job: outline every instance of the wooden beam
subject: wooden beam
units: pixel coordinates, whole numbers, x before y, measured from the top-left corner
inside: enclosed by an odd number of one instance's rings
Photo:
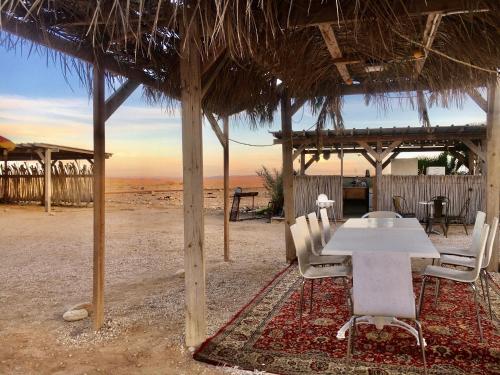
[[[282,170],[284,202],[285,228],[286,262],[293,262],[296,258],[296,253],[293,239],[291,235],[290,226],[295,223],[295,211],[294,202],[293,177],[292,138],[292,120],[290,99],[285,89],[281,99],[281,121],[283,138],[282,149]]]
[[[303,106],[306,101],[305,99],[296,99],[292,105],[291,108],[291,112],[292,116],[295,115],[298,110]]]
[[[229,235],[229,223],[230,213],[229,190],[229,119],[228,115],[223,117],[224,141],[223,149],[224,187],[224,261],[230,261]]]
[[[226,46],[218,46],[220,47],[216,49],[214,53],[208,60],[203,63],[202,71],[202,75],[205,75],[210,70],[226,51]]]
[[[51,198],[52,188],[51,177],[52,171],[51,156],[51,149],[46,149],[44,153],[44,202],[45,212],[51,213]]]
[[[489,84],[488,91],[487,133],[486,158],[487,167],[486,180],[486,206],[487,222],[491,224],[494,217],[499,217],[500,213],[500,120],[500,80],[497,76],[494,81]],[[491,260],[488,270],[498,272],[500,268],[500,253],[498,235],[495,240]]]
[[[364,150],[359,153],[372,165],[372,167],[376,168],[376,161],[375,161],[371,158],[366,150]]]
[[[212,113],[208,112],[204,112],[205,116],[208,120],[214,132],[222,146],[223,147],[225,147],[225,137],[222,130],[220,128],[217,121]]]
[[[181,45],[183,49],[181,53],[180,73],[181,78],[182,128],[183,177],[184,242],[185,284],[185,292],[186,346],[191,347],[198,346],[206,339],[206,300],[204,240],[203,168],[202,131],[202,102],[201,61],[196,39],[199,34],[197,22],[191,22],[190,27],[190,34],[184,32],[186,24],[181,32]]]
[[[222,56],[218,62],[217,65],[211,74],[203,80],[202,91],[202,98],[204,98],[208,92],[210,88],[215,81],[224,66],[226,62],[226,60],[225,56]]]
[[[378,153],[370,146],[366,142],[362,141],[356,141],[356,143],[360,145],[365,151],[377,161],[380,159],[380,154]]]
[[[100,329],[104,322],[104,287],[105,281],[104,277],[105,271],[105,72],[102,65],[95,64],[93,72],[93,84],[92,88],[93,96],[93,132],[94,154],[93,189],[94,196],[93,209],[93,237],[94,241],[93,246],[93,327],[96,331]]]
[[[387,147],[384,150],[380,155],[380,161],[383,161],[389,154],[390,153],[399,146],[401,145],[402,141],[400,140],[395,140]]]
[[[467,139],[463,139],[462,142],[473,152],[478,156],[481,160],[486,161],[486,156],[484,152],[474,143],[471,140]]]
[[[306,165],[305,158],[306,154],[305,153],[303,150],[300,155],[300,175],[305,175],[305,169],[306,171],[305,163]]]
[[[429,53],[428,49],[430,49],[436,36],[439,25],[442,19],[442,13],[438,12],[431,12],[427,17],[427,19],[422,40],[422,43],[425,47],[424,52],[424,56],[421,60],[416,60],[415,73],[416,78],[419,76],[423,68]]]
[[[305,144],[300,145],[293,153],[292,158],[293,161],[295,161],[297,157],[298,157],[302,154],[305,149],[309,144],[303,143]]]
[[[396,158],[400,153],[399,151],[395,151],[387,160],[382,163],[382,170],[386,168],[392,161],[392,160]]]
[[[332,58],[335,59],[342,58],[342,54],[339,46],[333,29],[331,24],[319,24],[318,27],[322,34],[323,38]],[[334,63],[337,69],[344,82],[350,86],[353,82],[345,63]]]
[[[468,94],[471,99],[485,112],[489,111],[488,110],[488,105],[487,100],[483,98],[483,97],[480,93],[475,87],[474,89],[468,90]]]
[[[304,168],[304,173],[314,162],[318,161],[317,160],[315,156],[313,156],[305,163]]]
[[[346,2],[342,4],[342,11],[339,13],[338,3],[334,1],[328,2],[319,1],[317,2],[309,2],[309,5],[305,7],[293,7],[290,11],[288,2],[283,2],[282,15],[281,24],[289,28],[318,26],[319,24],[330,23],[339,23],[343,24],[354,21],[358,22],[362,22],[363,20],[374,21],[374,16],[365,14],[363,18],[360,17],[361,13],[357,2]],[[391,2],[391,13],[396,19],[398,16],[407,17],[412,17],[426,15],[436,12],[440,12],[448,14],[465,13],[474,12],[479,10],[484,11],[487,9],[472,9],[469,3],[465,0],[414,0],[403,2],[399,1]]]
[[[105,105],[105,121],[107,121],[110,117],[125,101],[137,88],[140,84],[136,82],[129,79],[124,83],[106,100]]]

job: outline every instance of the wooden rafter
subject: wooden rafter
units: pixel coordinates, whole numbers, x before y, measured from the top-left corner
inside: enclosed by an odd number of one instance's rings
[[[203,79],[202,98],[205,97],[209,90],[212,85],[224,66],[226,62],[226,55],[222,55],[218,61],[216,66],[211,74]]]
[[[293,153],[292,159],[294,160],[301,155],[301,154],[305,149],[308,145],[307,143],[300,145]]]
[[[319,24],[318,27],[322,35],[326,45],[333,59],[337,59],[342,58],[342,54],[339,46],[333,29],[331,24]],[[341,63],[337,62],[335,65],[340,75],[345,83],[349,85],[353,82],[349,72],[345,63]]]
[[[441,12],[431,12],[427,17],[427,19],[422,40],[422,43],[425,47],[424,52],[424,56],[421,60],[416,60],[415,73],[416,76],[420,75],[425,63],[426,59],[428,55],[428,49],[431,47],[436,36],[439,25],[443,16]]]

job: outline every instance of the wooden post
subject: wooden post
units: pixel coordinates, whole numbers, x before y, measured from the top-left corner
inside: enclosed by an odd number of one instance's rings
[[[198,25],[196,21],[190,25],[189,34],[185,34],[186,27],[182,32],[182,45],[180,70],[181,80],[182,126],[183,176],[184,242],[185,284],[185,291],[186,345],[190,347],[200,345],[206,338],[206,306],[205,283],[204,234],[203,174],[202,130],[201,87],[201,65],[200,56],[195,39],[198,34]]]
[[[44,153],[44,201],[45,211],[49,213],[51,212],[51,191],[52,193],[51,178],[52,167],[51,158],[51,149],[46,149]]]
[[[93,326],[96,331],[100,329],[104,322],[104,280],[105,258],[105,153],[105,79],[103,67],[98,62],[94,64],[93,77],[93,131],[94,153],[93,192],[94,197],[93,208],[94,212],[93,233],[94,240],[93,255]]]
[[[2,198],[3,202],[7,202],[8,186],[7,187],[8,181],[8,173],[7,169],[8,165],[8,152],[5,148],[3,151],[4,168],[3,179],[3,189]]]
[[[281,119],[283,139],[282,144],[282,165],[283,185],[284,203],[285,225],[285,235],[286,257],[286,262],[292,262],[296,257],[296,253],[290,229],[290,225],[295,223],[294,193],[293,188],[293,160],[292,127],[291,104],[290,99],[285,90],[281,99]]]
[[[380,157],[376,159],[376,210],[381,210],[382,208],[382,191],[381,187],[382,181],[382,161]],[[377,142],[377,153],[379,156],[382,152],[381,142]]]
[[[229,261],[229,217],[230,213],[229,204],[229,120],[228,116],[223,116],[223,133],[224,143],[223,147],[224,179],[224,261]]]
[[[339,219],[343,219],[343,187],[344,167],[344,153],[343,144],[341,144],[340,159],[341,164],[340,167],[340,190],[341,198],[339,204],[340,209],[339,210],[340,212],[338,213]]]
[[[300,175],[305,175],[305,166],[306,162],[305,160],[306,156],[305,151],[302,151],[300,155]]]
[[[500,208],[500,115],[500,79],[497,79],[489,84],[488,89],[487,133],[486,158],[487,171],[486,174],[486,204],[487,222],[491,224],[493,218],[499,216]],[[493,249],[489,270],[497,272],[499,269],[499,243],[497,235]]]

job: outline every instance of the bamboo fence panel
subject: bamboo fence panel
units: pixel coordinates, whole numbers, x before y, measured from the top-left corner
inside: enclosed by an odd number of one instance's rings
[[[76,163],[65,163],[60,162],[51,166],[52,178],[52,205],[68,205],[83,206],[93,201],[93,180],[92,169],[85,165],[81,167]],[[14,164],[9,165],[7,169],[7,177],[6,179],[3,164],[0,168],[0,197],[4,202],[19,203],[24,203],[43,202],[44,196],[44,172],[42,167],[25,163],[19,166]]]
[[[339,203],[343,198],[343,194],[341,186],[341,176],[312,176],[306,175],[304,176],[294,176],[295,215],[298,216],[306,215],[311,212],[315,212],[317,208],[316,201],[319,194],[326,194],[329,199],[335,200],[335,209],[337,218],[342,218],[341,206]]]
[[[484,176],[471,176],[457,175],[435,176],[420,175],[416,176],[394,176],[384,175],[382,178],[382,187],[381,191],[382,199],[382,205],[381,210],[394,211],[392,199],[393,195],[401,195],[406,199],[408,209],[416,213],[416,217],[420,219],[426,217],[426,206],[417,203],[420,201],[428,201],[431,197],[440,195],[448,197],[450,201],[448,215],[457,215],[467,198],[469,189],[471,189],[470,194],[471,200],[467,217],[467,223],[473,223],[478,210],[485,211],[485,188],[486,184]]]

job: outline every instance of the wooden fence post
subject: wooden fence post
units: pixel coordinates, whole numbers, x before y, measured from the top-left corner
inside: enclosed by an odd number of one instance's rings
[[[224,180],[224,260],[228,262],[230,258],[229,251],[229,212],[230,214],[229,205],[229,117],[224,115],[223,120],[223,132],[224,142],[223,146]]]
[[[44,201],[45,211],[49,213],[51,212],[52,188],[52,183],[51,178],[52,170],[51,149],[45,149],[44,156]]]

